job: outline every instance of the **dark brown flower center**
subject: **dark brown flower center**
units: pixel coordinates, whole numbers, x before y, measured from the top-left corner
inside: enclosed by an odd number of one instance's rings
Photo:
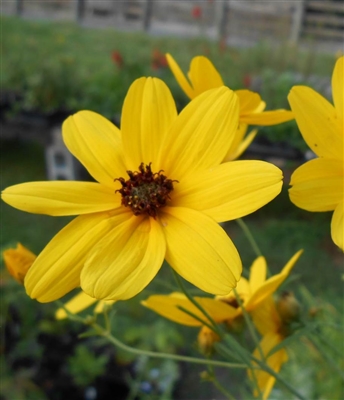
[[[172,183],[177,181],[169,179],[164,175],[162,174],[162,170],[154,174],[151,169],[151,162],[148,166],[141,163],[139,167],[139,171],[126,171],[129,177],[128,181],[123,178],[114,179],[121,183],[122,188],[116,191],[122,195],[122,206],[130,207],[134,215],[147,214],[155,219],[159,208],[166,206],[168,200],[171,200],[169,195],[174,188]]]

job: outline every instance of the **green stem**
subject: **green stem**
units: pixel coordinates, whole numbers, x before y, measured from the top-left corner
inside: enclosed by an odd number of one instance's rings
[[[210,328],[215,332],[221,337],[223,337],[223,335],[221,331],[218,326],[212,318],[196,300],[191,296],[189,294],[185,288],[178,274],[172,269],[172,271],[179,287],[188,299],[193,305],[200,310],[213,326]]]
[[[115,346],[120,348],[125,351],[138,355],[145,355],[149,357],[168,359],[176,361],[195,363],[196,364],[211,365],[219,367],[230,368],[240,368],[245,369],[247,365],[236,363],[231,363],[219,361],[202,359],[198,358],[177,355],[165,353],[156,352],[134,348],[123,343],[116,338],[109,332],[105,330],[98,324],[94,323],[92,326],[98,333],[101,336],[107,339],[111,343]]]
[[[262,253],[254,238],[247,225],[241,218],[237,219],[236,220],[236,221],[243,231],[251,245],[252,249],[253,249],[257,256],[257,257],[262,256]]]
[[[207,380],[208,380],[213,383],[213,384],[227,399],[231,400],[235,400],[235,397],[226,389],[220,383],[216,377],[216,376],[214,373],[214,368],[211,366],[208,367],[209,371],[209,375]]]
[[[283,378],[266,364],[260,360],[253,356],[252,357],[252,358],[261,368],[262,369],[271,375],[283,385],[293,394],[299,399],[302,400],[308,400],[302,395],[292,386]]]
[[[256,332],[255,328],[249,315],[245,308],[241,299],[236,290],[237,289],[233,289],[234,294],[237,301],[242,311],[243,316],[248,327],[251,336],[257,348],[261,358],[264,361],[266,357],[265,356],[261,348],[259,339]]]

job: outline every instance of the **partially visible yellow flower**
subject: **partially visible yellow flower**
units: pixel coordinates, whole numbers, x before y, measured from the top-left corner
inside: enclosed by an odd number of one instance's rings
[[[259,344],[260,350],[256,348],[253,353],[253,356],[260,360],[265,362],[274,372],[279,373],[282,365],[284,363],[288,360],[288,356],[286,350],[283,348],[268,356],[268,355],[271,350],[285,339],[286,335],[283,322],[277,310],[273,297],[269,296],[252,313],[253,321],[261,335],[263,336]],[[248,375],[251,380],[256,382],[264,400],[268,399],[268,398],[276,380],[273,376],[263,370],[253,369],[255,370],[248,370]],[[254,396],[258,398],[258,390],[254,390]],[[262,360],[261,351],[263,354],[265,360]],[[254,373],[255,379],[252,374]]]
[[[246,310],[250,312],[259,307],[262,302],[274,293],[287,277],[303,251],[301,249],[291,258],[281,272],[266,280],[266,262],[264,257],[258,257],[252,264],[249,281],[242,277],[239,281],[236,289],[238,294],[241,299]],[[182,310],[186,310],[207,323],[211,323],[196,306],[182,293],[175,292],[168,295],[152,295],[140,303],[160,315],[177,323],[188,326],[204,326],[200,321]],[[193,297],[203,308],[216,323],[221,323],[230,321],[242,314],[242,310],[239,306],[233,293],[224,297],[208,298],[210,297]]]
[[[305,141],[318,158],[309,161],[297,168],[291,177],[289,193],[291,201],[297,206],[308,211],[317,212],[334,211],[331,223],[331,233],[334,243],[344,251],[344,215],[343,211],[344,189],[344,121],[343,117],[344,111],[344,55],[336,61],[332,77],[333,105],[311,88],[304,86],[294,86],[289,94],[288,99],[295,116],[300,131]]]
[[[266,104],[261,98],[258,93],[244,89],[235,91],[239,99],[240,111],[239,124],[236,136],[225,156],[224,161],[228,161],[238,158],[247,148],[253,140],[258,130],[253,131],[244,139],[248,125],[261,125],[263,126],[274,125],[294,119],[293,112],[282,109],[271,111],[264,111]],[[212,63],[207,57],[201,56],[194,57],[191,61],[189,71],[186,77],[176,62],[170,54],[165,54],[170,68],[180,86],[187,96],[192,100],[202,93],[208,90],[220,87],[225,85],[220,74]]]
[[[41,302],[49,302],[57,299],[79,286],[92,297],[104,300],[130,299],[144,289],[156,275],[165,259],[178,274],[208,293],[226,295],[237,284],[242,270],[240,257],[232,241],[218,223],[242,217],[265,205],[280,193],[282,185],[282,172],[272,164],[260,161],[239,161],[221,164],[237,128],[239,115],[237,96],[225,86],[208,91],[190,102],[178,116],[171,92],[163,82],[156,78],[139,78],[132,84],[124,101],[120,130],[101,115],[88,111],[82,111],[69,117],[63,124],[63,138],[66,145],[88,170],[97,182],[29,182],[5,188],[2,199],[12,206],[24,211],[55,216],[68,215],[79,215],[55,236],[40,254],[25,279],[27,294]]]
[[[66,310],[66,308],[70,314],[76,314],[82,311],[97,302],[97,304],[94,310],[95,313],[102,313],[105,307],[112,305],[116,301],[106,301],[98,300],[89,296],[85,293],[81,291],[80,293],[75,296],[64,305],[64,308],[60,308],[56,311],[55,315],[56,319],[63,319],[68,317]]]
[[[220,341],[220,336],[211,329],[206,326],[202,326],[202,327],[197,337],[198,345],[202,353],[206,355],[211,355],[211,354],[213,350],[213,344],[216,342]]]
[[[267,266],[266,259],[262,256],[258,257],[253,263],[250,269],[250,273],[249,280],[243,277],[239,280],[236,291],[241,300],[246,311],[250,312],[256,308],[268,297],[273,294],[289,275],[291,270],[301,255],[304,250],[299,250],[287,263],[284,267],[281,272],[267,279],[266,280],[267,270]],[[241,314],[242,310],[237,303],[235,295],[232,291],[228,296],[217,296],[216,299],[226,302],[233,307],[235,304],[237,316]]]
[[[36,259],[36,255],[19,243],[18,243],[16,248],[11,248],[3,251],[3,257],[5,265],[10,274],[16,279],[19,283],[24,284],[24,279],[29,269],[35,260]]]

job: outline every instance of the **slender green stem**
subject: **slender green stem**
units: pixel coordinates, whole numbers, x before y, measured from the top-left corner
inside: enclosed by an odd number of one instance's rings
[[[193,318],[200,322],[201,324],[206,326],[210,329],[212,330],[214,329],[212,325],[205,321],[204,320],[193,313],[181,306],[178,306],[176,307],[185,313],[189,315]]]
[[[120,348],[125,351],[138,355],[145,355],[149,357],[168,359],[184,362],[188,362],[197,364],[210,365],[227,368],[246,368],[246,365],[237,363],[230,363],[221,361],[201,359],[187,356],[183,356],[165,353],[156,352],[134,348],[123,343],[116,338],[109,332],[104,329],[98,324],[94,323],[92,326],[97,332],[101,336],[107,339],[111,343],[115,346]]]
[[[242,311],[242,313],[248,328],[251,336],[257,348],[259,353],[262,360],[265,360],[265,356],[261,348],[259,339],[256,332],[255,328],[249,315],[245,308],[241,299],[236,290],[237,289],[233,289],[234,294],[237,301]]]
[[[213,383],[213,384],[227,399],[231,400],[235,400],[235,397],[225,388],[220,383],[216,377],[213,366],[208,366],[209,374],[207,378],[207,380],[208,380]]]
[[[251,245],[252,249],[253,249],[257,256],[257,257],[262,256],[262,253],[254,238],[247,225],[241,218],[237,219],[236,220],[238,224],[241,228],[242,229]]]
[[[272,369],[265,363],[253,356],[252,357],[252,358],[261,368],[262,369],[274,377],[278,381],[283,385],[293,394],[299,399],[302,400],[308,400],[302,395],[291,385],[283,378],[282,378],[280,374],[277,373]]]
[[[172,269],[173,274],[176,280],[178,285],[182,291],[191,303],[195,305],[204,315],[210,322],[213,326],[210,328],[216,332],[220,337],[224,336],[218,326],[212,318],[196,300],[191,296],[189,294],[185,288],[178,274]]]

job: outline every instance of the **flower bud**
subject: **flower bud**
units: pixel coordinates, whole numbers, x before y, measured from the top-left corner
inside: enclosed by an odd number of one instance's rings
[[[298,319],[300,311],[300,306],[293,293],[292,292],[284,291],[279,298],[276,303],[276,307],[279,314],[283,322],[289,323],[290,322]]]
[[[22,284],[24,283],[24,279],[29,269],[35,260],[37,256],[19,243],[18,242],[16,249],[12,248],[8,249],[3,252],[3,257],[5,265],[8,271],[12,277]]]
[[[198,335],[198,345],[203,354],[208,356],[211,355],[213,348],[213,343],[220,341],[220,337],[212,330],[206,326],[203,326],[200,331]]]

